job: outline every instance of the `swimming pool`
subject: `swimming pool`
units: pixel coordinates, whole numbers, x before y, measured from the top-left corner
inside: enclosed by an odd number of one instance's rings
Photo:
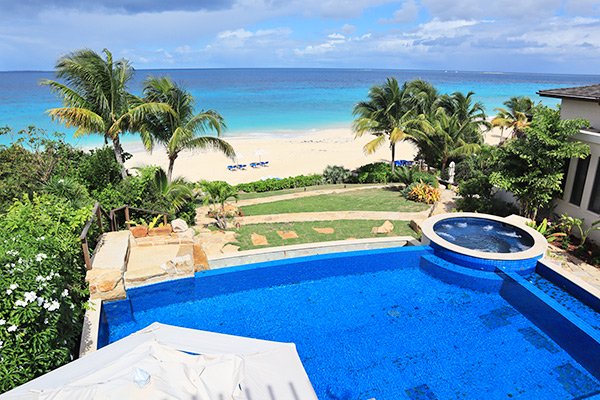
[[[353,252],[306,257],[198,273],[196,277],[129,290],[127,299],[103,304],[101,338],[104,344],[115,341],[156,321],[167,324],[276,341],[294,342],[319,399],[460,399],[475,398],[498,399],[514,398],[559,399],[586,398],[600,394],[600,356],[600,346],[594,347],[598,339],[586,336],[551,311],[539,311],[549,303],[538,304],[513,276],[504,278],[505,282],[499,291],[489,293],[467,289],[440,281],[423,272],[420,266],[424,257],[432,257],[432,248],[423,246]],[[544,314],[544,321],[536,320],[535,315]]]

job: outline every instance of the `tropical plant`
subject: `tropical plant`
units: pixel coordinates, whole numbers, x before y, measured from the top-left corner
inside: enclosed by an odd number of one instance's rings
[[[463,127],[463,140],[468,143],[482,143],[481,132],[490,128],[491,124],[487,120],[484,105],[480,102],[475,102],[473,99],[475,92],[468,92],[466,95],[461,92],[455,92],[450,95],[444,95],[439,98],[436,105],[444,109],[447,115],[454,116]]]
[[[212,205],[220,204],[221,208],[221,213],[225,211],[225,202],[231,198],[238,200],[239,196],[236,188],[223,181],[204,181],[200,183],[201,189],[206,195],[204,200],[206,204],[214,204]]]
[[[432,204],[440,200],[441,196],[440,190],[421,181],[412,184],[405,189],[406,198],[413,201],[420,202],[427,204]]]
[[[417,101],[411,97],[412,92],[409,88],[409,84],[404,83],[401,88],[395,78],[388,78],[383,85],[371,87],[368,95],[369,100],[360,102],[353,108],[353,114],[356,118],[353,123],[353,129],[356,137],[360,137],[367,133],[376,137],[364,146],[365,153],[371,154],[387,143],[391,151],[391,170],[396,169],[394,164],[396,144],[405,140],[415,142],[426,141],[427,135],[432,129],[429,122],[424,114],[419,114],[412,105]]]
[[[582,127],[589,126],[589,122],[580,119],[574,120],[561,120],[559,111],[542,106],[538,106],[535,110],[531,125],[526,129],[525,134],[510,141],[498,149],[497,160],[494,171],[490,173],[490,182],[494,185],[510,192],[520,201],[522,215],[534,220],[539,209],[548,206],[560,191],[564,173],[562,166],[572,158],[585,158],[590,152],[589,145],[570,139],[579,132]]]
[[[144,127],[141,131],[144,144],[148,150],[152,150],[155,145],[159,144],[165,147],[169,161],[167,173],[168,180],[171,180],[175,161],[182,150],[209,149],[218,150],[230,158],[234,157],[235,153],[231,145],[219,137],[225,126],[222,116],[214,110],[207,110],[194,114],[194,98],[190,93],[175,83],[169,77],[153,77],[146,80],[144,87],[144,99],[148,104],[161,103],[168,104],[172,110],[150,113],[146,117]],[[217,137],[205,135],[210,131],[216,132]]]
[[[518,136],[523,134],[525,130],[530,124],[533,116],[534,104],[530,98],[523,96],[519,97],[513,97],[503,103],[506,108],[496,108],[497,113],[496,117],[492,119],[491,124],[502,129],[502,133],[506,129],[511,130],[511,136]]]
[[[141,179],[149,183],[151,187],[150,190],[158,197],[161,202],[163,207],[166,207],[168,211],[176,212],[183,208],[187,203],[193,200],[194,194],[191,185],[186,182],[183,178],[178,178],[171,181],[167,178],[167,175],[162,167],[154,166],[147,166],[136,169],[140,172]]]
[[[534,221],[530,221],[525,224],[534,229],[544,236],[549,243],[550,243],[558,239],[558,238],[567,236],[567,234],[563,232],[554,232],[546,217],[538,224]]]
[[[580,240],[579,247],[583,248],[589,236],[592,232],[600,230],[600,220],[594,222],[586,228],[583,221],[585,220],[569,216],[566,212],[560,216],[559,222],[559,226],[566,234],[570,235],[575,228],[578,231]]]
[[[405,166],[397,168],[394,173],[392,181],[403,183],[407,186],[417,182],[422,182],[433,187],[438,187],[439,185],[438,179],[435,175],[425,172],[420,171],[418,168],[411,168]]]
[[[296,188],[315,186],[323,184],[323,179],[322,175],[316,174],[309,175],[302,175],[284,178],[272,178],[246,183],[236,185],[236,191],[240,191],[248,193],[253,192],[265,192],[282,190]]]
[[[63,199],[69,203],[75,208],[81,208],[93,203],[85,186],[76,179],[71,177],[67,177],[61,178],[54,176],[44,186],[44,191],[55,196]]]
[[[63,101],[63,107],[50,109],[48,113],[53,120],[57,120],[69,127],[77,127],[75,135],[100,134],[112,142],[115,159],[119,163],[123,177],[127,176],[124,164],[124,155],[120,140],[121,133],[138,131],[142,123],[149,113],[172,113],[172,108],[163,103],[151,102],[144,102],[127,91],[127,86],[133,75],[133,69],[128,61],[124,59],[114,61],[112,55],[107,49],[103,51],[105,58],[90,49],[82,49],[60,58],[56,64],[56,76],[61,81],[47,80],[40,82],[59,94]]]
[[[330,184],[339,184],[348,182],[352,175],[351,171],[341,166],[327,166],[323,172],[323,182]]]

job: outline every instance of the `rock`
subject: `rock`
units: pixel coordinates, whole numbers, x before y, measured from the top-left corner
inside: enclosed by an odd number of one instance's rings
[[[251,240],[253,245],[256,246],[268,245],[269,244],[267,238],[264,236],[256,233],[252,233],[251,236]]]
[[[299,237],[295,231],[277,231],[277,234],[283,239],[294,239]]]
[[[375,234],[388,234],[392,232],[394,228],[394,226],[390,221],[386,221],[379,227],[373,227],[372,229],[372,233]]]
[[[227,244],[221,249],[221,253],[225,254],[234,253],[238,252],[240,247],[232,244]]]
[[[167,272],[169,275],[180,274],[184,272],[189,271],[194,268],[193,261],[192,257],[188,254],[183,254],[185,255],[177,256],[163,264],[160,265],[161,269]]]
[[[189,228],[186,230],[181,232],[177,232],[176,235],[180,238],[194,238],[194,237],[196,233],[194,229],[193,228]]]
[[[173,232],[178,233],[187,231],[189,228],[187,223],[182,219],[179,219],[179,218],[172,221],[171,224]]]
[[[202,270],[207,270],[208,268],[208,260],[205,252],[200,244],[197,243],[193,245],[193,250],[194,266],[195,272]]]
[[[87,271],[85,280],[89,282],[90,293],[101,293],[108,292],[116,288],[121,282],[122,285],[123,276],[122,272],[118,270],[92,269],[92,270]]]
[[[314,228],[313,226],[313,230],[319,233],[324,234],[331,234],[335,233],[335,229],[333,228],[328,227],[324,228]]]
[[[420,234],[421,232],[421,227],[420,227],[423,220],[418,220],[412,219],[409,224],[410,228],[414,230],[416,233]]]

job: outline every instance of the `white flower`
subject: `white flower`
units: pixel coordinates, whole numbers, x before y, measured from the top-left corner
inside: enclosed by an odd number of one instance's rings
[[[28,303],[26,301],[20,300],[18,300],[15,302],[15,306],[18,307],[23,307],[27,306]]]
[[[11,289],[7,289],[6,291],[7,295],[11,295],[13,291]]]
[[[57,301],[55,300],[51,302],[48,308],[48,311],[54,311],[59,309],[60,307],[60,303]]]
[[[43,276],[39,275],[37,276],[36,277],[36,281],[38,282],[43,281],[46,279]]]
[[[0,320],[0,326],[5,325],[6,321],[7,320],[1,319]]]
[[[36,260],[37,262],[41,262],[43,260],[47,258],[47,255],[43,253],[40,253],[36,255]]]
[[[4,347],[3,346],[3,341],[0,340],[0,348]]]
[[[38,306],[41,306],[44,302],[45,300],[41,297],[37,297],[37,300],[36,298]]]
[[[48,324],[48,320],[46,317],[44,320],[44,324]]]
[[[66,297],[70,294],[69,293],[68,289],[64,289],[64,290],[61,295],[63,296],[61,297]]]
[[[15,250],[8,250],[6,253],[6,254],[11,256],[15,256],[19,254],[19,252]],[[13,242],[15,239],[16,238],[13,238]]]
[[[16,284],[12,284],[8,287],[12,290],[16,290],[18,288],[18,284],[14,283]]]
[[[28,292],[25,292],[24,294],[24,298],[26,302],[30,303],[36,301],[37,297],[36,293],[32,291]]]
[[[13,325],[12,325],[6,329],[8,330],[6,331],[11,332],[15,332],[17,330],[17,326]]]

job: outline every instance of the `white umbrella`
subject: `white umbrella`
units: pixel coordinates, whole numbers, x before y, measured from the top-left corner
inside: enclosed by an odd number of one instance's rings
[[[1,395],[0,399],[60,400],[65,399],[151,399],[253,400],[273,398],[279,400],[318,400],[293,344],[267,341],[196,330],[154,323],[148,327]]]
[[[258,157],[260,163],[262,160],[262,156],[264,156],[266,152],[265,151],[265,150],[260,148],[256,150],[255,149],[254,155]]]

